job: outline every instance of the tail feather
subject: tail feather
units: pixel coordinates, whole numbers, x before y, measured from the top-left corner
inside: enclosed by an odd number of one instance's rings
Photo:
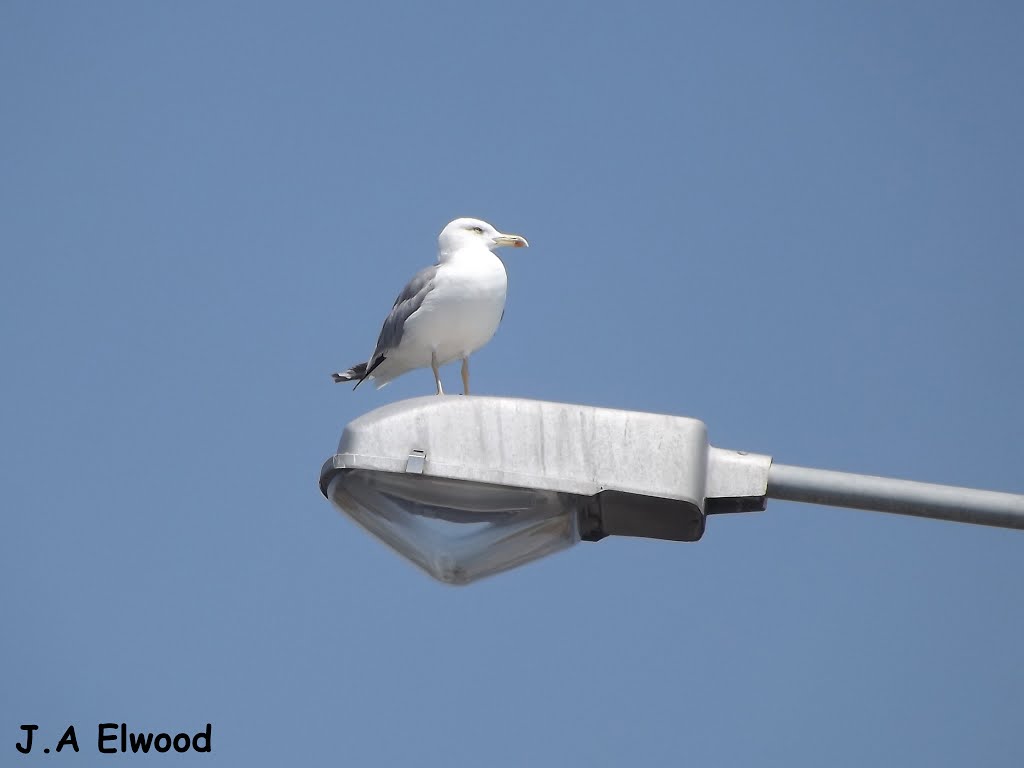
[[[367,363],[360,363],[343,372],[338,372],[331,374],[333,380],[337,383],[341,383],[356,380],[361,381],[367,376]]]
[[[337,372],[332,374],[332,378],[335,383],[342,383],[352,381],[356,381],[355,390],[365,380],[371,377],[375,369],[386,359],[384,355],[379,355],[371,366],[366,363],[360,363],[343,372]]]

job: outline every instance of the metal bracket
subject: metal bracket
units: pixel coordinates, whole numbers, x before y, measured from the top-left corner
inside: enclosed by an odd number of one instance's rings
[[[705,507],[705,514],[712,514],[761,511],[766,510],[767,500],[768,475],[772,460],[769,456],[740,451],[727,450],[711,447],[709,455]]]
[[[417,449],[411,451],[407,459],[405,472],[415,474],[423,474],[425,466],[425,451]]]

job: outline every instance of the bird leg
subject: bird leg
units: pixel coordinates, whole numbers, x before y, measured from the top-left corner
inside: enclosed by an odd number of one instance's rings
[[[468,396],[470,394],[469,387],[469,378],[468,357],[462,359],[461,373],[464,389],[464,395]]]
[[[431,366],[432,368],[437,390],[436,395],[444,395],[438,368],[436,355],[436,351],[432,351],[431,356]]]

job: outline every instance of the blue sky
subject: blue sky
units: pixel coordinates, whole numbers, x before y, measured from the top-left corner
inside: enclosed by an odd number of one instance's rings
[[[505,319],[495,339],[473,359],[475,391],[692,416],[706,420],[714,445],[772,454],[778,461],[1022,493],[1024,130],[1024,11],[1015,3],[359,4],[355,3],[4,3],[0,9],[0,316],[3,368],[0,455],[6,528],[0,542],[3,681],[0,762],[27,766],[63,758],[13,752],[21,723],[37,723],[49,744],[75,723],[84,753],[63,761],[94,764],[96,723],[122,720],[137,730],[213,730],[213,754],[175,758],[200,765],[541,765],[1020,766],[1023,762],[1024,537],[1018,532],[773,502],[765,513],[714,518],[696,545],[610,538],[461,590],[434,583],[337,514],[317,491],[317,474],[348,420],[387,402],[432,392],[430,371],[413,372],[379,391],[334,386],[328,373],[365,358],[399,286],[434,257],[435,236],[451,217],[473,215],[530,238],[530,250],[505,252],[511,287]]]

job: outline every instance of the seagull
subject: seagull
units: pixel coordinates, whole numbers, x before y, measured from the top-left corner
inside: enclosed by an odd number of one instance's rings
[[[438,396],[444,394],[438,367],[460,359],[464,394],[469,395],[469,356],[489,342],[503,317],[507,286],[507,275],[503,262],[492,252],[499,247],[528,247],[528,241],[520,235],[504,234],[485,221],[472,218],[457,218],[446,225],[438,236],[438,262],[418,272],[402,290],[384,322],[375,348],[369,360],[332,375],[334,382],[356,381],[355,389],[365,379],[374,378],[378,389],[408,371],[431,366]]]

